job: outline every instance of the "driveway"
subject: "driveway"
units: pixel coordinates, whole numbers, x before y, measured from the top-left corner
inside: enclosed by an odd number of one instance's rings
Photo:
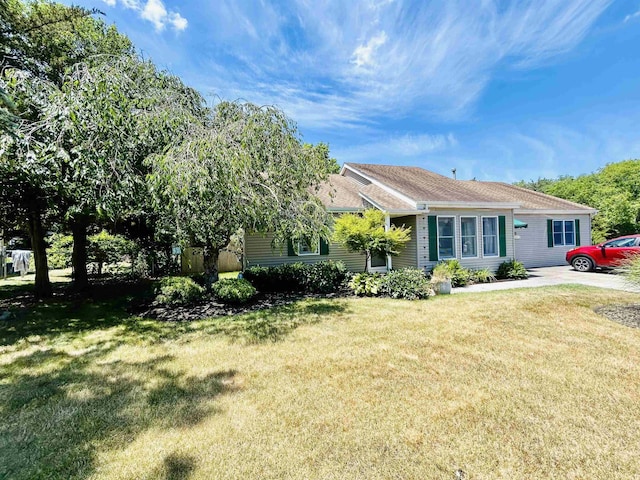
[[[452,293],[460,293],[490,291],[518,288],[526,288],[566,284],[579,284],[610,289],[627,291],[640,293],[640,288],[631,285],[626,282],[621,275],[605,271],[585,272],[576,272],[572,267],[568,266],[561,266],[527,269],[530,275],[527,280],[520,280],[471,285],[467,287],[452,289]]]

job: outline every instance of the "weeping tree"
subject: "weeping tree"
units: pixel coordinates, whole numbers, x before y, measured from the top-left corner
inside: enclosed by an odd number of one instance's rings
[[[209,285],[218,279],[217,267],[219,252],[226,247],[239,228],[254,232],[270,232],[281,246],[290,238],[327,236],[329,218],[323,206],[313,194],[314,187],[327,178],[331,164],[324,146],[317,148],[302,143],[295,125],[282,111],[270,106],[259,107],[250,103],[222,102],[217,104],[206,121],[196,126],[184,142],[171,148],[164,154],[151,157],[149,183],[157,208],[165,213],[164,217],[183,244],[200,245],[204,247],[205,276]]]
[[[147,168],[144,161],[151,154],[161,152],[169,145],[187,135],[193,123],[204,117],[204,101],[198,93],[184,85],[178,78],[157,70],[152,63],[132,55],[109,58],[96,65],[78,64],[66,78],[61,89],[52,96],[47,112],[45,126],[56,140],[48,148],[53,151],[54,167],[57,174],[59,204],[74,239],[72,259],[76,289],[83,290],[88,286],[87,269],[87,236],[89,226],[101,220],[116,221],[142,212],[148,204],[146,185]]]
[[[361,214],[352,213],[342,215],[335,222],[333,239],[341,244],[350,252],[363,254],[365,258],[365,273],[367,270],[373,255],[398,255],[401,249],[410,239],[410,227],[402,227],[392,226],[387,230],[385,226],[385,217],[383,212],[375,209],[367,209]]]
[[[91,17],[95,11],[43,1],[24,2],[17,0],[0,0],[0,208],[4,221],[11,227],[19,227],[28,230],[34,253],[36,268],[35,294],[41,298],[51,295],[44,238],[48,224],[58,221],[61,212],[59,195],[58,153],[49,147],[56,142],[51,128],[45,128],[50,120],[46,112],[51,104],[50,100],[61,88],[70,67],[80,61],[90,61],[104,53],[119,54],[132,52],[132,43],[113,27],[108,27],[102,22]]]

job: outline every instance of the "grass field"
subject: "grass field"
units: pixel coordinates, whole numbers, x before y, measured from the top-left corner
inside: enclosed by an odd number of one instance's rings
[[[423,302],[370,299],[309,300],[270,312],[183,324],[170,324],[132,318],[124,311],[122,300],[43,304],[0,325],[0,478],[191,479],[455,479],[457,469],[465,479],[538,478],[603,479],[640,477],[640,414],[640,330],[623,327],[593,313],[592,307],[609,303],[640,302],[640,295],[582,287],[556,287],[437,297]]]

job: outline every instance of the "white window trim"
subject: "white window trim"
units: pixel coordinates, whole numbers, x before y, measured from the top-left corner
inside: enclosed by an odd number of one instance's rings
[[[575,247],[576,241],[576,229],[575,220],[557,219],[552,219],[552,230],[553,244],[554,248],[557,247]],[[556,244],[555,237],[556,232],[554,226],[555,228],[555,222],[562,222],[562,236],[563,244]],[[566,223],[568,222],[573,223],[573,243],[564,243],[566,239]]]
[[[460,219],[460,247],[461,245],[460,251],[461,259],[476,259],[480,258],[479,245],[478,246],[479,240],[478,232],[479,228],[478,221],[478,216],[466,215],[462,216],[461,214]],[[476,256],[464,256],[462,241],[463,243],[462,220],[466,218],[471,218],[475,219],[475,230]]]
[[[301,252],[301,248],[300,247],[301,242],[299,239],[297,242],[297,248],[296,255],[299,256],[319,256],[320,254],[320,239],[319,241],[318,239],[316,252]]]
[[[436,237],[438,256],[438,261],[444,260],[448,260],[457,259],[457,241],[456,237],[457,229],[457,219],[455,215],[437,215],[436,228]],[[440,256],[439,239],[440,241],[439,222],[439,218],[453,218],[453,256],[444,258]]]
[[[500,240],[500,229],[499,220],[498,216],[481,216],[482,227],[481,225],[482,240],[481,244],[482,250],[482,258],[492,258],[499,257],[500,253],[499,238]],[[496,252],[498,252],[494,255],[489,255],[484,253],[484,237],[485,239],[484,231],[484,227],[483,222],[485,218],[491,218],[495,219],[496,223]]]

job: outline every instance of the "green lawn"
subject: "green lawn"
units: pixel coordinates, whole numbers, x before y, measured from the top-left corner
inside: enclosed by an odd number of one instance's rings
[[[300,479],[455,478],[456,469],[464,470],[467,479],[526,478],[640,478],[640,414],[640,330],[623,327],[593,313],[592,307],[609,303],[640,302],[640,295],[582,287],[556,287],[437,297],[423,302],[376,299],[309,300],[270,312],[191,323],[168,324],[129,317],[122,299],[43,304],[0,325],[0,478],[191,479]],[[12,294],[2,287],[0,296]]]

